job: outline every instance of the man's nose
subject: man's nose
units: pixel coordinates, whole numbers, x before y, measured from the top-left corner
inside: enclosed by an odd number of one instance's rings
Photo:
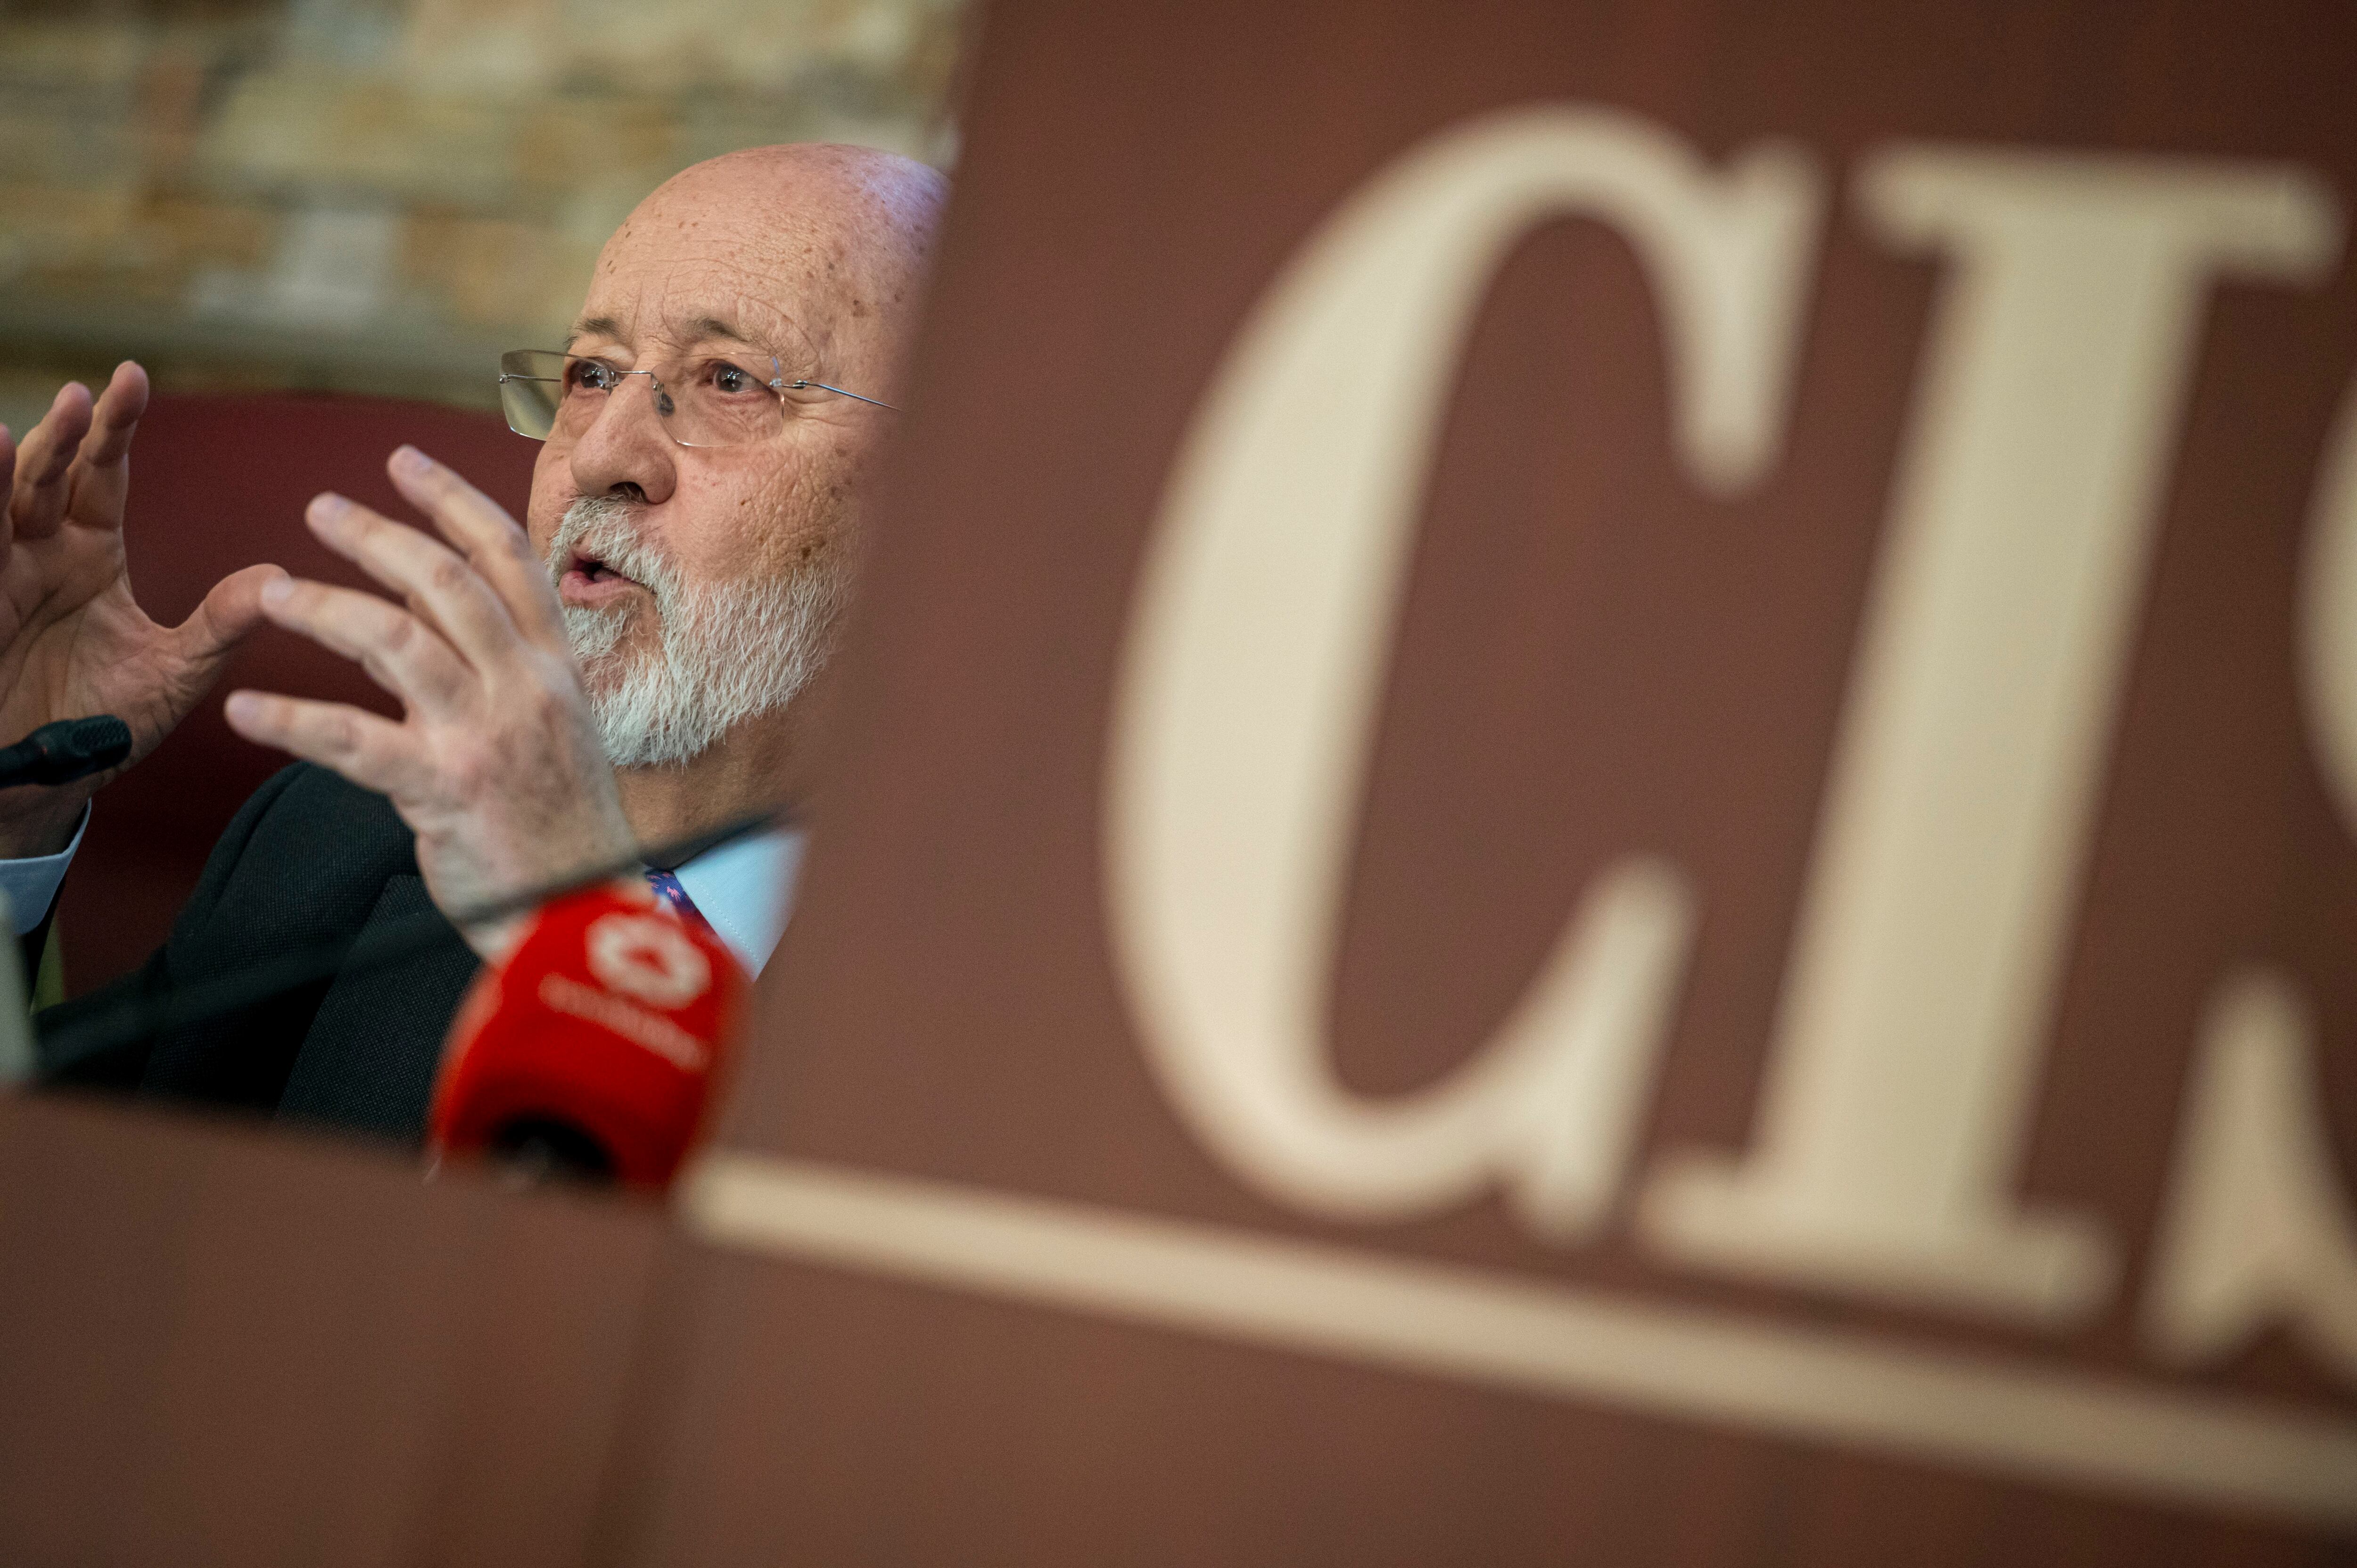
[[[638,490],[650,504],[662,504],[676,488],[676,448],[652,406],[657,393],[646,376],[630,376],[607,397],[596,418],[575,443],[570,458],[575,485],[582,496],[606,495],[624,487]]]

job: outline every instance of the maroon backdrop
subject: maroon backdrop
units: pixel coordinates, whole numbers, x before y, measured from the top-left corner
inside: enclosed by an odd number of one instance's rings
[[[521,518],[538,445],[511,433],[497,415],[396,401],[336,397],[157,395],[136,436],[125,534],[131,579],[138,602],[150,616],[171,624],[186,617],[221,575],[256,562],[275,562],[299,575],[369,587],[373,585],[313,539],[302,522],[303,505],[318,491],[333,489],[394,517],[415,521],[385,476],[384,457],[405,441],[450,464]],[[70,993],[80,994],[136,967],[164,938],[216,838],[242,800],[289,758],[236,737],[221,715],[221,700],[238,685],[364,703],[389,713],[396,706],[356,666],[288,633],[265,628],[232,658],[216,689],[152,756],[98,797],[91,828],[65,886],[59,908]]]

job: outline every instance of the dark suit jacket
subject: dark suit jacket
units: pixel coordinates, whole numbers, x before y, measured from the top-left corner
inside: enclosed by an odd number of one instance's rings
[[[45,1079],[236,1107],[414,1142],[420,1140],[444,1036],[478,960],[446,921],[429,950],[404,961],[300,987],[235,1013],[113,1049],[68,1056],[56,1042],[59,1028],[89,1019],[137,988],[183,988],[433,910],[414,861],[414,837],[385,799],[311,765],[296,764],[274,776],[242,808],[219,842],[166,944],[135,973],[95,993],[47,1010],[38,1016]]]

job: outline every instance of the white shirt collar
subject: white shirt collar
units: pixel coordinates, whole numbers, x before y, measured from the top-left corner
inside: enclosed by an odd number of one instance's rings
[[[676,869],[678,882],[707,922],[744,963],[748,973],[758,976],[772,953],[790,916],[805,837],[801,830],[788,828],[744,837],[709,851]]]

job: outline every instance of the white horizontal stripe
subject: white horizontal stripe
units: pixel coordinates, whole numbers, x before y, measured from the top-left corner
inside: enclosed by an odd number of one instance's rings
[[[1160,1217],[805,1163],[717,1153],[691,1173],[680,1197],[688,1223],[718,1244],[1277,1347],[1675,1417],[2174,1502],[2249,1509],[2347,1529],[2357,1526],[2357,1423],[2253,1401],[1692,1307],[1641,1302],[1461,1266],[1265,1236]]]

